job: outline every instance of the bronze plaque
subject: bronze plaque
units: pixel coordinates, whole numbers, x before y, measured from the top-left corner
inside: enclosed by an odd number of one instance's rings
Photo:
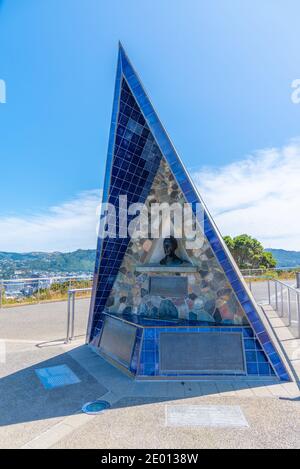
[[[188,277],[170,276],[154,276],[149,278],[149,294],[158,296],[169,297],[182,297],[188,294]]]
[[[220,373],[228,374],[245,372],[245,367],[242,334],[238,332],[195,332],[193,333],[176,332],[172,333],[160,333],[160,371],[163,373],[171,372],[195,374],[204,373]]]
[[[106,316],[100,341],[99,350],[110,357],[116,360],[127,367],[129,367],[130,363],[136,336],[136,327],[120,320],[107,316]]]

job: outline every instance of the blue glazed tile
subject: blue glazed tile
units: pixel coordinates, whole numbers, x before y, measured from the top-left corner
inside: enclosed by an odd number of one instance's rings
[[[245,353],[246,361],[249,362],[255,362],[257,361],[256,352],[254,351],[246,351]]]
[[[258,351],[256,352],[257,356],[257,361],[261,363],[264,363],[262,362],[266,363],[267,361],[267,359],[265,353],[262,351]]]
[[[155,336],[155,329],[145,329],[145,337],[148,339],[153,339]]]
[[[191,204],[197,203],[197,199],[194,191],[191,191],[185,195],[188,202]]]
[[[240,280],[235,280],[235,281],[231,283],[231,285],[235,292],[239,292],[239,291],[243,290],[243,286]]]
[[[146,376],[154,376],[155,374],[155,367],[146,365],[144,365],[143,370],[143,374]]]
[[[279,364],[281,363],[280,357],[279,357],[277,353],[274,353],[269,355],[269,358],[274,367]]]
[[[212,243],[217,240],[216,234],[214,230],[211,229],[211,226],[210,229],[207,231],[205,231],[205,234],[209,242]]]
[[[212,225],[212,224],[208,218],[207,217],[205,212],[204,215],[204,232],[207,237],[207,233],[211,231],[214,231],[215,234],[215,231]]]
[[[265,332],[258,334],[258,337],[261,343],[264,344],[268,343],[270,340],[268,334]]]
[[[270,342],[264,344],[264,349],[268,356],[269,356],[274,353],[276,353],[276,351],[272,343]]]
[[[236,272],[235,271],[231,269],[231,271],[226,273],[227,279],[228,279],[230,283],[232,283],[238,280],[238,276]]]
[[[282,372],[280,376],[280,378],[282,381],[286,381],[288,382],[290,381],[290,377],[289,376],[286,372]]]
[[[185,195],[187,192],[192,190],[192,186],[188,180],[184,181],[181,185],[181,189]]]
[[[247,327],[243,328],[243,336],[246,337],[252,337],[254,336],[253,332],[251,328],[245,328]]]
[[[241,304],[242,303],[248,301],[249,301],[249,297],[245,290],[241,290],[235,294],[237,295],[237,296]],[[227,275],[228,277],[228,274]]]
[[[258,334],[264,331],[265,330],[263,325],[262,324],[260,320],[259,321],[253,322],[252,325],[253,328],[256,333],[257,334]]]
[[[255,350],[255,340],[251,339],[244,339],[244,344],[245,350]]]
[[[253,320],[257,319],[256,318],[254,311],[254,309],[252,303],[249,301],[242,303],[242,306],[248,317],[250,321]]]
[[[270,372],[270,367],[268,363],[258,363],[258,370],[260,375],[268,375],[272,374]]]
[[[223,248],[221,242],[217,239],[216,239],[210,243],[212,248],[215,252],[218,252],[219,250],[223,250]],[[229,275],[227,275],[228,280],[230,280]],[[237,275],[236,278],[237,280]]]
[[[145,363],[146,364],[151,365],[149,364],[154,365],[155,363],[155,351],[154,349],[150,351],[146,350],[143,356],[143,359]]]
[[[225,254],[224,250],[221,250],[217,252],[216,255],[217,259],[220,261],[221,261],[227,258],[226,254]]]
[[[187,178],[185,174],[182,169],[181,167],[175,174],[175,178],[176,178],[179,185],[181,188],[181,186],[185,181],[186,183]]]
[[[280,376],[285,375],[286,373],[286,371],[282,364],[283,363],[277,363],[274,367],[275,370],[279,377]]]
[[[258,375],[258,365],[255,363],[247,363],[247,373],[250,375]]]
[[[227,259],[222,260],[220,263],[223,269],[226,274],[230,272],[230,273],[234,272],[231,262],[226,258]]]

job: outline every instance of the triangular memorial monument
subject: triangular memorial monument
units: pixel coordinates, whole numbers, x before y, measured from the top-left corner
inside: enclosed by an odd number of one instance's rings
[[[208,376],[229,377],[277,378],[289,382],[290,376],[285,360],[266,320],[247,287],[218,230],[173,146],[122,46],[120,44],[102,202],[116,207],[115,220],[109,210],[101,217],[87,338],[88,342],[103,357],[137,379],[202,379]],[[185,207],[185,211],[190,214],[193,236],[176,223],[176,214],[172,213],[164,227],[164,213],[153,211],[160,203],[165,207]],[[138,236],[147,216],[134,223],[138,212],[133,213],[132,207],[136,208],[142,203],[146,211],[152,215],[151,227]],[[159,232],[159,236],[153,235],[153,224]],[[113,219],[112,228],[107,228]]]

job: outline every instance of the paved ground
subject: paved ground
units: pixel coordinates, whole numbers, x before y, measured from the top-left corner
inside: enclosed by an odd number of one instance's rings
[[[41,341],[61,339],[65,334],[65,304],[52,303],[47,305],[24,307],[4,311],[5,318],[0,314],[1,337],[0,348],[0,448],[154,448],[254,448],[261,447],[280,448],[300,448],[300,422],[299,389],[295,383],[280,384],[276,381],[270,382],[244,380],[240,381],[164,382],[135,382],[107,363],[83,344],[83,338],[78,339],[70,345],[50,341],[41,345]],[[239,405],[250,427],[244,428],[207,428],[191,427],[177,428],[166,426],[165,419],[166,405]],[[45,389],[36,374],[35,369],[55,366],[65,364],[81,379],[78,383],[54,389]],[[80,412],[82,404],[100,397],[109,401],[113,407],[99,416],[89,416]],[[81,311],[82,325],[78,324],[84,331],[89,301],[78,301],[78,311]],[[284,325],[277,325],[288,347],[290,342]],[[42,315],[44,321],[38,321]],[[294,364],[297,369],[297,358]]]
[[[38,304],[5,308],[0,309],[0,330],[1,338],[10,339],[19,339],[19,338],[41,342],[55,340],[64,340],[66,336],[67,318],[67,301],[44,303]],[[81,335],[85,337],[90,299],[77,299],[76,303],[75,318],[76,316],[75,327],[75,335]]]
[[[200,449],[205,448],[235,448],[299,448],[300,444],[299,439],[299,403],[288,401],[283,402],[276,399],[251,399],[239,398],[238,402],[249,424],[249,428],[203,428],[191,427],[183,428],[165,427],[165,404],[160,402],[147,404],[145,398],[125,398],[105,414],[95,417],[93,421],[86,423],[65,436],[58,442],[53,444],[52,448],[151,448],[155,449],[188,448]],[[202,405],[207,404],[236,405],[237,398],[222,398],[214,396],[185,399],[184,404]],[[167,405],[177,405],[178,401],[169,401]]]

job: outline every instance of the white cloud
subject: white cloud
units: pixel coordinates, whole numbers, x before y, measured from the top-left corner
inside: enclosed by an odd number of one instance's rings
[[[192,174],[201,194],[223,235],[227,234],[234,235],[246,233],[256,237],[267,247],[281,248],[291,250],[300,250],[300,139],[295,139],[281,149],[274,148],[258,151],[253,155],[232,164],[218,168],[204,168]],[[79,194],[71,200],[29,217],[0,217],[0,251],[14,251],[18,252],[35,251],[72,251],[79,248],[96,248],[97,228],[100,204],[100,190],[90,190]]]
[[[51,207],[47,211],[28,217],[4,217],[0,218],[0,251],[13,251],[17,252],[40,251],[72,251],[80,248],[84,249],[96,247],[96,228],[98,220],[100,194],[100,190],[90,190],[78,194],[75,198],[60,205]]]
[[[224,236],[226,234],[234,235],[246,233],[258,238],[265,247],[280,248],[290,250],[300,250],[300,139],[293,139],[286,147],[260,150],[242,160],[217,169],[205,168],[194,174],[193,177],[205,202]]]

